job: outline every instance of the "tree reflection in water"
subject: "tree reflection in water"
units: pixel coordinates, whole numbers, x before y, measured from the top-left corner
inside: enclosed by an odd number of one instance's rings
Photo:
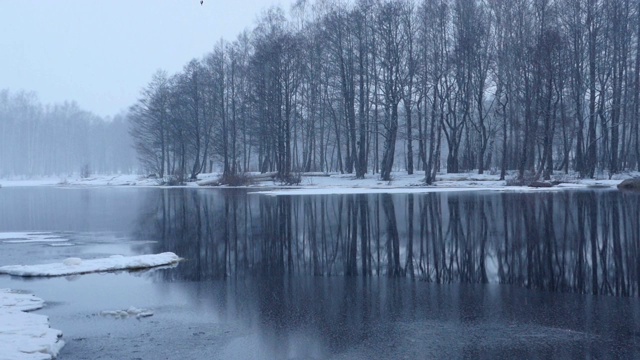
[[[502,283],[542,290],[628,296],[638,296],[640,284],[640,195],[610,191],[574,191],[531,193],[456,192],[452,193],[288,196],[270,196],[250,194],[243,190],[214,190],[169,189],[149,195],[148,213],[140,216],[138,230],[141,235],[158,240],[162,250],[173,251],[189,260],[180,265],[180,270],[165,275],[187,280],[199,280],[271,275],[360,276],[411,277],[434,283]]]

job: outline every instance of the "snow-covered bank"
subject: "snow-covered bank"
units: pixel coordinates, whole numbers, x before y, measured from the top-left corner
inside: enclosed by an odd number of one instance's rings
[[[128,175],[99,175],[83,178],[79,176],[61,177],[25,178],[0,179],[0,187],[10,188],[11,187],[49,186],[158,186],[159,182],[155,179],[150,179],[136,175]]]
[[[64,344],[61,331],[50,328],[47,316],[27,312],[42,308],[44,304],[43,300],[32,295],[16,292],[9,289],[0,289],[0,360],[43,360],[55,358]]]
[[[170,252],[149,255],[127,256],[115,255],[108,258],[85,260],[78,258],[70,258],[66,259],[61,263],[57,263],[34,265],[9,265],[0,267],[0,274],[7,274],[16,276],[35,277],[41,277],[62,276],[100,272],[104,272],[126,270],[136,270],[175,264],[182,259],[175,254]]]
[[[279,195],[303,195],[336,194],[392,193],[416,193],[462,191],[513,191],[518,192],[541,191],[554,191],[566,189],[607,188],[613,189],[624,179],[640,175],[639,173],[615,176],[611,179],[578,179],[574,177],[568,177],[558,176],[552,180],[557,184],[550,187],[509,186],[506,181],[500,180],[498,175],[485,174],[481,175],[468,173],[460,174],[439,174],[432,185],[424,185],[423,180],[423,174],[408,175],[404,173],[393,173],[391,181],[383,181],[372,175],[367,176],[363,179],[357,179],[352,175],[334,175],[327,177],[319,177],[303,178],[301,186],[275,187],[257,192],[258,194]]]
[[[245,188],[266,190],[271,194],[322,194],[345,193],[408,193],[470,190],[515,191],[544,191],[564,189],[582,189],[592,187],[614,187],[626,179],[640,176],[638,172],[613,175],[611,179],[606,175],[601,175],[593,179],[580,179],[575,175],[553,175],[552,180],[556,185],[551,187],[535,188],[524,186],[509,186],[505,180],[500,180],[497,174],[460,173],[456,174],[439,173],[433,185],[428,186],[424,185],[424,172],[409,175],[404,172],[393,172],[391,181],[382,181],[378,175],[367,174],[364,179],[356,179],[353,174],[324,173],[303,173],[299,185],[286,185],[264,174],[254,173],[247,174],[247,178],[253,181]],[[0,185],[6,187],[29,186],[93,187],[112,186],[124,186],[153,187],[164,186],[160,180],[136,175],[98,175],[88,178],[55,178],[31,180],[27,179],[9,180],[0,180]],[[184,187],[214,187],[221,174],[213,173],[198,175],[198,181],[185,183]],[[516,174],[511,174],[506,178],[514,178]]]

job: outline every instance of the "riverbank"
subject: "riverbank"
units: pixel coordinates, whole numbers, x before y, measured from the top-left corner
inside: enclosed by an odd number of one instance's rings
[[[298,184],[286,184],[263,174],[251,173],[247,175],[250,184],[242,187],[266,191],[277,194],[370,193],[389,192],[398,193],[478,190],[511,191],[528,191],[594,188],[614,188],[623,180],[640,176],[640,172],[632,172],[613,175],[610,179],[608,175],[603,174],[592,179],[581,179],[575,174],[560,174],[552,176],[551,181],[542,183],[535,187],[527,186],[513,186],[515,174],[510,174],[506,180],[501,180],[498,174],[459,173],[455,174],[438,173],[433,185],[425,185],[423,172],[409,175],[404,172],[393,172],[391,181],[382,181],[378,175],[367,174],[364,179],[358,179],[352,174],[326,173],[302,173]],[[53,186],[67,187],[126,186],[151,187],[164,187],[163,180],[132,174],[124,175],[97,175],[86,178],[75,176],[66,177],[28,178],[0,179],[0,187]],[[190,181],[180,187],[222,187],[226,185],[217,185],[217,181],[220,177],[220,173],[199,174],[197,181]]]

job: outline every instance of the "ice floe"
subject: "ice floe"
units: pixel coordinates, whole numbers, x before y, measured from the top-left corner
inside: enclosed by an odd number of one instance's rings
[[[59,234],[48,232],[0,232],[0,241],[4,243],[59,243],[68,242],[70,239],[63,237]]]
[[[61,331],[50,328],[48,317],[44,315],[30,313],[26,312],[43,308],[44,301],[32,295],[14,291],[9,289],[0,289],[0,360],[48,360],[56,357],[64,344]]]
[[[145,255],[131,256],[114,255],[107,258],[94,259],[86,260],[78,258],[69,258],[60,263],[56,263],[33,265],[9,265],[0,267],[0,274],[7,274],[16,276],[35,277],[42,277],[61,276],[100,272],[104,272],[126,270],[135,270],[175,264],[182,259],[172,252],[165,252],[165,253]]]
[[[103,311],[99,314],[103,316],[108,316],[120,319],[131,318],[129,317],[134,317],[138,319],[153,316],[153,312],[149,310],[145,309],[140,309],[132,306],[125,310]]]

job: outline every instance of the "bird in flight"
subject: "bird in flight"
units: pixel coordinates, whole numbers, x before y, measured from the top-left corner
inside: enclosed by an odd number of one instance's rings
[[[202,6],[204,1],[204,0],[201,0],[200,3]]]

